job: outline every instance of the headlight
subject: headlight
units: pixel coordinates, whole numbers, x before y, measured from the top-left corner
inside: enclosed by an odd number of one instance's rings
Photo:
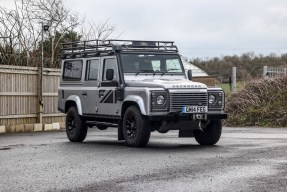
[[[159,95],[158,97],[157,95],[157,104],[159,105],[163,105],[165,103],[165,99],[163,95]]]
[[[216,97],[212,94],[210,94],[209,97],[209,104],[214,104],[216,101]]]
[[[150,101],[151,107],[151,111],[168,111],[169,107],[169,96],[167,91],[163,90],[152,90],[151,93],[151,103]]]
[[[208,91],[208,100],[209,108],[210,112],[212,110],[223,110],[224,108],[224,92],[221,90],[212,90]]]

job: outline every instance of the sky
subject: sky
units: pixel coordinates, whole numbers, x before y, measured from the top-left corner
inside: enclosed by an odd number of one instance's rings
[[[189,58],[194,58],[198,57],[202,58],[219,57],[250,52],[267,55],[271,53],[275,53],[279,55],[287,52],[287,0],[66,0],[65,3],[71,10],[76,12],[80,15],[85,15],[86,21],[91,21],[98,23],[109,19],[109,23],[116,26],[115,36],[120,35],[119,39],[155,40],[168,41],[175,41],[182,55]],[[0,0],[1,4],[10,2],[12,0]]]

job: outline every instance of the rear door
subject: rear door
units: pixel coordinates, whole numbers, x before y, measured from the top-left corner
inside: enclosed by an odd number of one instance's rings
[[[84,84],[82,92],[82,96],[85,106],[85,108],[83,112],[86,114],[96,114],[98,111],[97,105],[98,103],[98,98],[99,80],[100,60],[101,59],[97,58],[95,59],[87,59],[86,64],[86,72]]]

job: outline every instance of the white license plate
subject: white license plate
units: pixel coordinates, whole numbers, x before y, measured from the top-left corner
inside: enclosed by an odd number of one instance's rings
[[[182,108],[182,112],[185,113],[206,113],[208,111],[208,107],[206,106],[186,106]]]

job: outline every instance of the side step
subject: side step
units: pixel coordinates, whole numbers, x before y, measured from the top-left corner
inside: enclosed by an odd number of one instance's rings
[[[91,126],[95,126],[99,125],[111,127],[118,127],[118,124],[111,123],[105,122],[91,121],[86,121],[86,123],[89,127],[89,124]]]

